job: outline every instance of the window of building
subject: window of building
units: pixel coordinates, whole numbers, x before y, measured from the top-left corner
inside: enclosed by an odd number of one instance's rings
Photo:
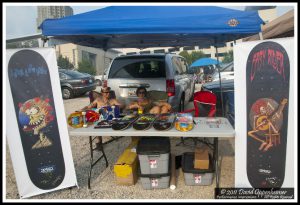
[[[130,53],[126,53],[126,55],[132,55],[137,53],[135,52],[128,52]]]
[[[176,50],[176,48],[169,48],[168,51],[171,52],[175,52]]]
[[[157,49],[159,50],[154,50],[154,53],[165,53],[165,50],[163,49]]]
[[[150,51],[141,51],[140,54],[145,54],[152,53]]]
[[[82,51],[82,60],[84,60],[88,61],[92,64],[95,69],[96,67],[96,54],[85,51]]]
[[[195,47],[193,46],[187,46],[182,48],[184,49],[182,50],[195,50]]]
[[[222,57],[226,54],[224,53],[218,53],[219,58],[220,57]],[[217,54],[214,55],[217,57]]]

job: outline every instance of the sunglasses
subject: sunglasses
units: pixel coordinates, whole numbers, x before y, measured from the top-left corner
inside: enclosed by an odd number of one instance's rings
[[[104,93],[109,93],[109,91],[107,92],[101,92]]]

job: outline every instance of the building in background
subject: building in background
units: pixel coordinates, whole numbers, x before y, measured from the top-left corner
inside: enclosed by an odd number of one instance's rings
[[[104,71],[108,68],[111,62],[114,58],[120,54],[120,52],[114,49],[110,49],[106,51],[105,51],[101,49],[83,46],[78,45],[70,43],[65,43],[67,44],[63,44],[55,45],[55,48],[57,57],[62,56],[68,58],[70,62],[74,65],[75,69],[78,69],[78,63],[83,61],[84,60],[88,61],[95,67],[96,71],[96,75],[103,75]]]
[[[37,12],[38,10],[37,19],[37,32],[39,33],[42,31],[39,29],[38,28],[42,22],[46,19],[60,18],[62,17],[69,16],[73,15],[73,9],[69,6],[37,6]]]

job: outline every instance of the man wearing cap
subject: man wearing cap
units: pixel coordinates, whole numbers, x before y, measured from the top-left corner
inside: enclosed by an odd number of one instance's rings
[[[120,107],[121,109],[123,106],[123,105],[115,99],[110,99],[110,87],[103,87],[101,90],[101,96],[97,97],[90,105],[86,106],[80,110],[82,110],[82,111],[87,109],[96,108],[94,107],[100,108],[104,106],[112,106],[116,105]]]
[[[86,106],[80,110],[82,111],[93,108],[100,108],[104,106],[118,106],[121,108],[125,107],[119,102],[115,99],[110,99],[110,91],[111,91],[110,87],[103,87],[101,90],[101,96],[98,96],[90,105]],[[101,149],[102,138],[100,135],[98,138],[97,136],[96,147],[97,149]]]

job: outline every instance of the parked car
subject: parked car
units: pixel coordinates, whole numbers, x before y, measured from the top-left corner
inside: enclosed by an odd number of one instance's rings
[[[225,69],[223,73],[221,70],[221,82],[224,104],[223,102],[224,113],[224,117],[226,117],[234,127],[235,124],[235,120],[234,103],[234,80],[233,75],[229,75],[229,77],[224,77],[226,72]],[[211,91],[215,94],[217,95],[217,116],[222,116],[222,115],[221,92],[219,79],[219,75],[217,74],[216,74],[214,79],[210,82],[205,83],[202,85],[202,89],[206,91]],[[233,62],[227,69],[227,72],[233,72]]]
[[[233,62],[228,63],[219,65],[221,67],[219,67],[221,78],[222,80],[233,79],[234,79],[234,73]],[[217,67],[211,75],[210,74],[206,82],[217,81],[219,81],[219,72]]]
[[[108,73],[104,72],[104,75],[99,75],[95,76],[95,81],[97,85],[98,86],[102,86],[103,82],[103,81],[107,79],[107,74]]]
[[[133,100],[137,99],[135,91],[138,87],[142,86],[146,87],[148,91],[153,90],[165,91],[168,95],[168,101],[172,106],[174,110],[179,111],[184,110],[184,105],[193,99],[193,95],[195,87],[193,75],[188,73],[188,65],[185,59],[181,56],[169,53],[167,54],[141,54],[126,56],[120,56],[115,58],[108,69],[107,85],[114,90],[118,99],[123,103],[128,104]]]
[[[95,80],[93,76],[88,76],[85,74],[81,73],[77,71],[64,69],[59,69],[59,74],[62,92],[62,95],[64,99],[69,99],[74,97],[75,96],[84,94],[87,92],[94,90],[96,86]]]

